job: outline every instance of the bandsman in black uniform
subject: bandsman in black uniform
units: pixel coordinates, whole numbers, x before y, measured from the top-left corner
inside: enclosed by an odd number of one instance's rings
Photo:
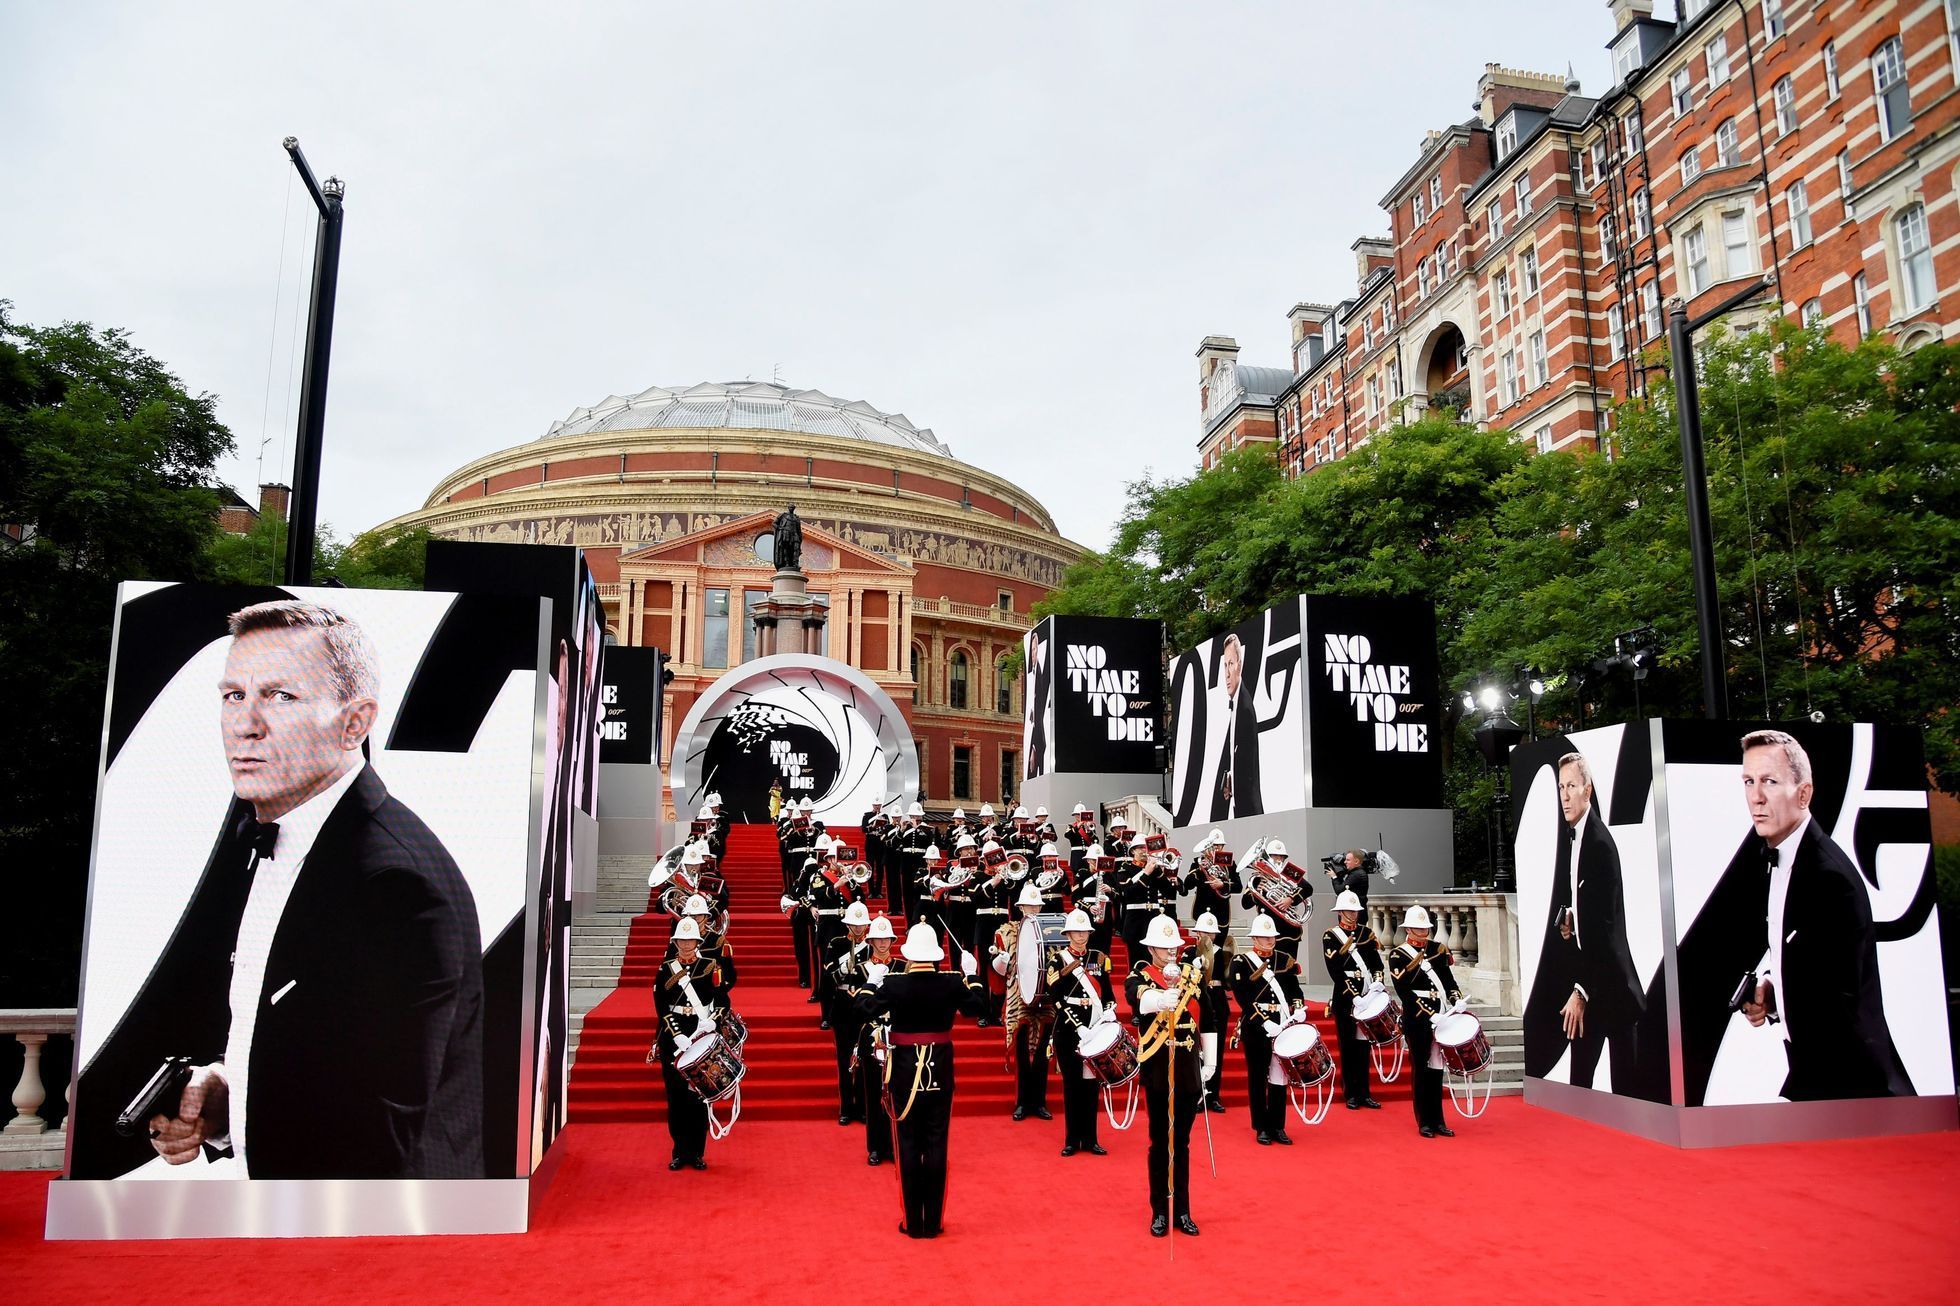
[[[1033,818],[1024,806],[1013,809],[1011,827],[1001,840],[1004,849],[1010,852],[1017,852],[1032,861],[1038,852],[1040,841],[1035,831]]]
[[[895,840],[899,859],[895,872],[901,887],[902,901],[901,910],[909,921],[916,921],[922,918],[924,904],[928,898],[926,867],[926,849],[937,846],[931,827],[925,823],[923,806],[914,800],[907,808]]]
[[[1370,1045],[1358,1032],[1353,1013],[1355,1001],[1372,989],[1386,988],[1387,979],[1378,941],[1371,928],[1361,922],[1363,902],[1352,890],[1343,890],[1335,902],[1336,924],[1323,933],[1323,952],[1334,991],[1328,1007],[1336,1025],[1344,1094],[1347,1109],[1380,1109],[1371,1092]]]
[[[705,897],[697,894],[688,897],[682,913],[683,918],[695,920],[699,933],[701,954],[721,963],[724,993],[737,984],[737,971],[732,949],[725,938],[725,931],[714,927],[714,923],[718,918],[725,919],[725,914],[714,910]],[[671,938],[662,959],[663,963],[677,956],[676,945]]]
[[[998,819],[991,804],[983,802],[978,810],[975,836],[977,841],[983,849],[988,842],[1000,842],[1003,833],[998,824]]]
[[[884,1080],[894,1127],[905,1217],[899,1231],[915,1238],[933,1238],[941,1232],[946,1187],[948,1135],[955,1084],[952,1025],[957,1014],[976,1015],[985,1009],[986,993],[977,978],[977,961],[970,952],[962,955],[959,975],[937,969],[945,955],[931,926],[921,923],[909,927],[901,952],[905,965],[874,984],[862,1007],[867,1017],[889,1017],[890,1041]]]
[[[1071,869],[1079,881],[1086,868],[1085,864],[1090,846],[1100,846],[1101,842],[1092,813],[1086,805],[1078,802],[1074,806],[1071,816],[1071,822],[1064,835],[1069,848],[1069,857]]]
[[[872,919],[866,937],[869,947],[856,988],[846,995],[857,1008],[855,1015],[861,1029],[851,1067],[857,1077],[865,1127],[867,1164],[877,1166],[893,1155],[891,1125],[883,1093],[883,1067],[889,1052],[889,1017],[866,1017],[864,1002],[900,962],[894,946],[895,933],[890,919],[881,913]]]
[[[814,856],[806,856],[794,885],[780,900],[781,909],[789,919],[795,955],[799,986],[811,990],[816,983],[819,962],[814,949],[814,928],[806,893],[811,878],[819,872],[819,864]],[[813,992],[809,1001],[818,1001],[818,994]]]
[[[1433,924],[1423,906],[1409,906],[1402,925],[1406,940],[1389,953],[1388,966],[1402,1005],[1402,1024],[1411,1060],[1414,1110],[1422,1137],[1453,1137],[1455,1132],[1444,1123],[1442,1101],[1444,1071],[1434,1053],[1433,1018],[1463,1003],[1463,995],[1454,978],[1449,950],[1429,937]]]
[[[1006,877],[1007,853],[997,841],[988,840],[980,848],[980,879],[968,889],[972,904],[972,932],[969,937],[970,951],[981,957],[988,955],[995,933],[1010,915],[1010,905],[1018,894],[1018,886]],[[989,1011],[978,1022],[984,1028],[998,1021],[1000,1008],[999,998],[996,994]]]
[[[815,954],[821,966],[829,958],[835,941],[844,934],[843,916],[848,907],[863,896],[862,886],[846,877],[840,860],[841,842],[823,834],[816,845],[822,862],[808,882],[805,895],[815,927]],[[825,1012],[819,1027],[830,1030],[828,991],[830,979],[828,970],[820,970],[818,989],[811,997],[822,1002]]]
[[[1131,862],[1119,874],[1124,903],[1122,927],[1127,956],[1133,963],[1145,957],[1143,935],[1151,920],[1159,914],[1176,919],[1179,886],[1176,875],[1167,868],[1163,858],[1166,850],[1163,835],[1154,835],[1130,845]],[[1153,840],[1160,846],[1153,850],[1148,843]]]
[[[1100,844],[1092,843],[1084,850],[1083,867],[1075,873],[1071,900],[1074,907],[1083,910],[1091,921],[1091,948],[1108,956],[1116,926],[1123,913],[1114,859],[1106,855]]]
[[[1284,1073],[1274,1063],[1274,1041],[1285,1026],[1305,1020],[1307,1006],[1301,986],[1301,972],[1296,961],[1277,949],[1279,934],[1272,918],[1262,913],[1255,918],[1248,933],[1251,952],[1236,954],[1230,966],[1230,984],[1240,1011],[1240,1040],[1246,1062],[1253,1128],[1259,1145],[1293,1143],[1285,1128],[1287,1097]]]
[[[717,792],[710,792],[706,800],[706,805],[709,809],[714,832],[713,847],[713,855],[718,859],[724,856],[729,835],[732,828],[732,815],[725,811],[721,795]]]
[[[885,856],[884,845],[885,827],[889,819],[884,813],[884,802],[882,798],[872,800],[868,809],[860,820],[860,832],[863,842],[863,854],[865,862],[872,870],[870,889],[872,896],[883,896],[885,880]]]
[[[1180,880],[1180,891],[1194,895],[1191,907],[1194,917],[1209,913],[1216,919],[1222,933],[1229,934],[1234,899],[1240,897],[1243,888],[1235,860],[1220,831],[1214,830],[1193,854],[1191,861]]]
[[[1190,1135],[1196,1116],[1203,1111],[1202,1084],[1209,1068],[1201,1066],[1199,978],[1187,972],[1176,959],[1183,944],[1174,918],[1160,915],[1149,922],[1141,941],[1149,955],[1133,964],[1126,982],[1126,993],[1138,1024],[1140,1073],[1149,1120],[1148,1178],[1153,1236],[1166,1236],[1174,1220],[1177,1231],[1194,1236],[1200,1232],[1189,1211]]]
[[[826,1007],[835,1049],[838,1079],[840,1127],[863,1120],[865,1112],[859,1089],[859,1079],[851,1067],[864,1020],[854,1003],[865,987],[864,964],[870,948],[867,937],[872,921],[864,901],[853,901],[845,910],[842,919],[844,933],[832,939],[826,951],[827,995]]]
[[[951,860],[929,879],[936,911],[943,935],[950,940],[960,941],[963,946],[974,934],[974,892],[978,887],[981,875],[978,847],[971,834],[961,836],[953,850]]]
[[[1042,844],[1037,854],[1038,862],[1030,877],[1040,888],[1042,899],[1042,911],[1046,913],[1061,913],[1066,911],[1072,893],[1073,879],[1069,867],[1053,842]]]
[[[668,1126],[674,1149],[668,1168],[705,1170],[705,1145],[708,1135],[708,1106],[689,1086],[677,1069],[677,1060],[697,1039],[716,1032],[717,1014],[726,1005],[726,990],[720,962],[701,954],[698,923],[685,917],[675,927],[672,939],[675,956],[661,964],[654,992],[658,1030],[656,1044],[667,1100]]]
[[[1123,816],[1119,812],[1108,820],[1108,836],[1103,842],[1106,851],[1121,865],[1131,860],[1131,845],[1136,841],[1136,837]]]
[[[1059,842],[1059,836],[1050,818],[1049,810],[1043,805],[1038,805],[1034,811],[1033,822],[1033,836],[1037,844]]]
[[[1060,1154],[1065,1157],[1084,1151],[1096,1155],[1108,1154],[1098,1141],[1098,1082],[1083,1064],[1079,1049],[1081,1036],[1096,1025],[1117,1020],[1108,954],[1091,948],[1092,927],[1087,913],[1079,908],[1070,912],[1063,926],[1068,946],[1052,951],[1047,962],[1046,991],[1055,1005],[1056,1018],[1051,1038],[1064,1099],[1065,1142]]]
[[[1019,918],[996,929],[987,954],[992,971],[1004,988],[1008,1042],[1016,1072],[1016,1098],[1011,1117],[1018,1122],[1031,1115],[1043,1120],[1053,1119],[1045,1103],[1049,1077],[1048,1026],[1051,1013],[1043,1009],[1028,1010],[1022,1003],[1018,965],[1021,954],[1020,931],[1033,927],[1031,919],[1043,910],[1043,896],[1031,879],[1023,882],[1016,902]]]
[[[1292,896],[1285,905],[1300,901],[1303,906],[1301,920],[1311,921],[1313,888],[1302,869],[1290,860],[1283,842],[1272,838],[1265,843],[1263,852],[1256,863],[1247,869],[1248,876],[1254,868],[1287,881],[1292,887]],[[1278,950],[1298,962],[1304,929],[1283,916],[1273,916],[1274,924],[1278,934]],[[1262,903],[1249,889],[1241,897],[1242,904],[1249,909],[1271,913],[1271,904]]]
[[[1204,1084],[1206,1110],[1218,1113],[1226,1111],[1220,1095],[1223,1068],[1220,1048],[1231,1022],[1231,995],[1228,972],[1230,957],[1219,945],[1220,923],[1212,913],[1206,911],[1197,917],[1192,927],[1193,941],[1183,950],[1180,959],[1186,966],[1195,966],[1202,972],[1200,1041],[1205,1064],[1211,1067]]]

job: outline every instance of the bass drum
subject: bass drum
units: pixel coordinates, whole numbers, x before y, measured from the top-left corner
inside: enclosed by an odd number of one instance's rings
[[[1066,945],[1066,937],[1062,928],[1067,916],[1061,913],[1041,913],[1020,921],[1014,977],[1019,987],[1023,1004],[1031,1007],[1044,990],[1046,981],[1046,963],[1049,950]]]
[[[1105,1088],[1119,1087],[1136,1079],[1140,1069],[1138,1037],[1129,1026],[1119,1021],[1111,1020],[1094,1026],[1079,1036],[1078,1049],[1086,1071]]]
[[[715,1102],[735,1092],[746,1070],[738,1050],[717,1034],[708,1034],[693,1042],[677,1059],[676,1068],[691,1090],[705,1102]]]
[[[1372,989],[1355,1000],[1352,1013],[1358,1032],[1373,1047],[1390,1046],[1402,1037],[1399,1007],[1385,989]]]
[[[1294,1087],[1311,1087],[1327,1082],[1335,1072],[1335,1063],[1317,1029],[1309,1024],[1295,1024],[1283,1029],[1274,1041],[1273,1058],[1284,1074],[1288,1085]]]

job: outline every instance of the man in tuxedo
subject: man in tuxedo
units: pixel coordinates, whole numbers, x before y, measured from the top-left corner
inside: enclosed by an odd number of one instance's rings
[[[1220,820],[1263,814],[1259,764],[1258,726],[1253,703],[1253,687],[1243,682],[1243,647],[1236,632],[1224,636],[1221,651],[1221,673],[1226,692],[1226,734],[1217,768],[1218,780],[1213,799],[1213,820]]]
[[[1753,827],[1742,858],[1760,867],[1767,886],[1763,930],[1747,939],[1752,955],[1762,958],[1752,996],[1739,1009],[1752,1026],[1775,1025],[1781,1034],[1789,1068],[1780,1096],[1792,1101],[1909,1095],[1915,1093],[1891,1039],[1885,1017],[1873,920],[1864,879],[1836,842],[1809,818],[1814,785],[1809,755],[1793,736],[1778,730],[1757,730],[1743,737],[1742,789]]]
[[[1027,716],[1027,734],[1025,775],[1031,777],[1047,774],[1047,715],[1052,675],[1049,646],[1036,630],[1029,637],[1028,675],[1031,681],[1024,706]]]
[[[362,753],[378,711],[375,657],[361,627],[330,609],[290,599],[248,607],[230,616],[232,640],[219,688],[221,736],[235,794],[225,827],[168,945],[130,1008],[81,1077],[76,1096],[72,1177],[113,1178],[159,1157],[173,1167],[228,1156],[250,1178],[483,1178],[481,942],[472,891],[434,833],[387,790]],[[165,1057],[189,1056],[196,1065],[175,1110],[150,1117],[146,1137],[118,1138],[112,1122]]]
[[[1602,1051],[1609,1050],[1613,1090],[1626,1095],[1636,1082],[1637,1028],[1646,1003],[1627,942],[1623,878],[1617,845],[1594,804],[1590,766],[1583,754],[1572,752],[1560,757],[1556,770],[1561,813],[1547,921],[1537,969],[1524,1016],[1527,1075],[1547,1076],[1570,1047],[1570,1083],[1590,1089]]]

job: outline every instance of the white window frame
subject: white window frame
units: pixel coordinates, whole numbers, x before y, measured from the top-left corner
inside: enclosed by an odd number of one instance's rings
[[[1683,189],[1689,186],[1701,175],[1702,169],[1699,146],[1692,146],[1680,156],[1679,166]]]
[[[1937,300],[1937,288],[1930,235],[1924,203],[1916,202],[1893,215],[1892,224],[1899,264],[1901,300],[1906,313],[1919,313]]]
[[[1895,36],[1878,45],[1871,58],[1875,99],[1877,103],[1881,140],[1887,143],[1910,128],[1912,121],[1909,78],[1901,39]],[[1901,92],[1903,122],[1899,120],[1886,93],[1894,88]],[[1895,74],[1891,81],[1885,80],[1888,69]]]
[[[1773,41],[1785,35],[1786,23],[1783,0],[1763,0],[1763,9],[1762,14],[1767,40]]]
[[[1739,134],[1734,118],[1728,118],[1718,125],[1715,134],[1715,142],[1717,150],[1718,166],[1727,167],[1736,166],[1740,163]]]
[[[1624,326],[1624,315],[1620,306],[1616,304],[1608,308],[1607,321],[1609,336],[1609,360],[1617,360],[1621,358],[1625,349]]]
[[[1850,207],[1852,188],[1852,177],[1848,151],[1842,151],[1837,155],[1836,162],[1839,190],[1839,197],[1844,207],[1844,219],[1849,220],[1851,216]]]
[[[1658,284],[1650,281],[1640,288],[1638,301],[1643,337],[1647,340],[1658,338],[1663,328],[1661,307]]]
[[[1618,257],[1618,246],[1616,225],[1611,214],[1607,214],[1600,217],[1599,228],[1602,262],[1612,264]]]
[[[1677,117],[1686,115],[1693,110],[1693,76],[1691,70],[1685,66],[1676,70],[1670,77],[1671,103]]]
[[[1528,297],[1538,295],[1541,289],[1541,278],[1536,245],[1526,245],[1520,252],[1520,275],[1522,295]]]
[[[1793,76],[1786,74],[1773,85],[1773,103],[1779,138],[1797,131],[1798,121]]]
[[[1430,278],[1430,269],[1428,260],[1426,258],[1418,262],[1418,283],[1419,297],[1425,298],[1431,293]]]
[[[1841,81],[1837,54],[1834,42],[1827,41],[1821,50],[1827,91],[1827,100],[1834,101],[1841,96]]]
[[[1755,271],[1755,241],[1746,213],[1741,210],[1726,210],[1719,215],[1721,223],[1724,279],[1735,279]],[[1731,234],[1740,238],[1731,242]]]
[[[1681,269],[1687,292],[1691,298],[1705,292],[1712,283],[1711,269],[1708,260],[1706,232],[1703,226],[1698,224],[1683,234]]]
[[[1420,227],[1425,220],[1425,211],[1424,194],[1419,187],[1412,199],[1412,227]]]
[[[1516,149],[1518,142],[1517,126],[1515,115],[1507,115],[1498,125],[1495,137],[1496,158],[1501,161]]]
[[[1868,279],[1864,272],[1860,271],[1853,278],[1854,298],[1859,335],[1861,339],[1872,334],[1871,298]]]
[[[1826,319],[1820,298],[1814,297],[1802,303],[1799,312],[1799,322],[1803,327],[1808,328],[1825,323]]]
[[[1524,173],[1516,179],[1513,186],[1516,208],[1521,219],[1532,212],[1532,187],[1529,173]]]
[[[1440,212],[1443,206],[1442,180],[1439,174],[1432,177],[1430,181],[1429,200],[1432,213]]]
[[[1634,189],[1631,200],[1634,235],[1636,239],[1645,239],[1652,233],[1651,208],[1647,190],[1644,186]]]
[[[1530,362],[1532,382],[1534,388],[1549,384],[1549,365],[1544,331],[1540,328],[1528,337],[1528,354]]]
[[[1809,246],[1813,241],[1810,205],[1808,200],[1806,181],[1802,178],[1793,180],[1785,195],[1789,224],[1789,232],[1793,249],[1799,249]]]
[[[1521,396],[1518,355],[1516,349],[1507,349],[1502,353],[1500,363],[1501,379],[1500,397],[1504,406],[1508,407],[1517,402]]]
[[[1508,269],[1500,267],[1493,275],[1492,281],[1493,310],[1496,317],[1508,319],[1516,306],[1511,290]]]
[[[1629,114],[1623,123],[1625,148],[1629,159],[1641,153],[1644,148],[1644,130],[1639,113],[1638,111]]]
[[[1491,238],[1493,242],[1502,239],[1504,233],[1503,210],[1503,201],[1501,196],[1492,201],[1487,209],[1487,220],[1490,226]]]
[[[1545,454],[1551,452],[1553,447],[1553,427],[1549,424],[1545,424],[1538,427],[1534,433],[1534,440],[1536,452],[1540,454]]]
[[[1713,35],[1704,48],[1707,76],[1711,90],[1725,83],[1729,78],[1731,70],[1726,31]]]

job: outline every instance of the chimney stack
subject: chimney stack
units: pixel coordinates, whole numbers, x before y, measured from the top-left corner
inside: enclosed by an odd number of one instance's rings
[[[1608,8],[1615,25],[1614,29],[1616,34],[1623,32],[1636,20],[1651,18],[1655,7],[1653,0],[1608,0]]]
[[[260,514],[283,522],[287,519],[291,494],[290,487],[277,483],[260,484]]]

